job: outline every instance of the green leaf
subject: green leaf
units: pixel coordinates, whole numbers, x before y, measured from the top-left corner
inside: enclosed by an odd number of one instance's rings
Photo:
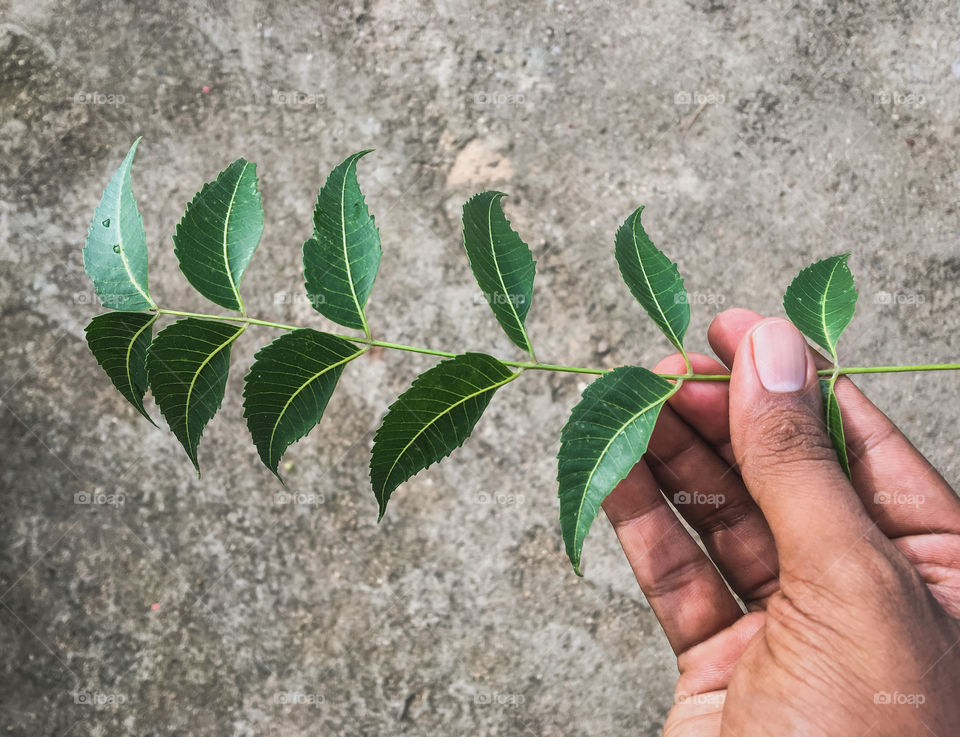
[[[352,155],[334,169],[319,192],[314,212],[314,235],[303,244],[303,260],[306,291],[315,309],[325,316],[341,325],[369,333],[364,310],[378,272],[382,252],[379,233],[367,207],[356,177],[357,161],[371,151],[367,150]]]
[[[246,324],[236,325],[193,318],[187,318],[170,325],[158,333],[148,351],[147,366],[149,385],[162,414],[173,432],[180,441],[198,472],[197,448],[204,428],[220,407],[224,394],[229,369],[231,345],[246,329]]]
[[[143,407],[143,399],[148,385],[146,365],[147,352],[152,340],[152,327],[158,318],[157,314],[116,312],[111,312],[94,317],[85,329],[87,343],[96,360],[122,395],[149,421],[155,424]]]
[[[617,231],[615,239],[615,254],[621,274],[631,293],[674,346],[683,353],[683,341],[690,319],[689,299],[677,266],[652,243],[641,225],[641,213],[645,209],[641,206],[630,215]]]
[[[141,215],[132,191],[131,172],[135,152],[141,139],[137,138],[122,163],[109,182],[96,209],[89,228],[83,253],[84,268],[93,283],[95,292],[104,306],[121,311],[138,311],[157,308],[149,294],[147,275],[148,265],[146,238]]]
[[[470,434],[497,389],[520,375],[489,355],[477,353],[467,353],[443,361],[418,376],[410,387],[392,404],[375,436],[370,466],[371,481],[379,506],[379,519],[383,516],[389,497],[397,487],[420,471],[441,460],[462,444]]]
[[[819,382],[824,401],[825,421],[828,434],[837,453],[839,462],[846,475],[850,478],[850,469],[840,408],[835,392],[835,385],[836,377],[821,379]]]
[[[239,286],[245,270],[253,256],[263,232],[263,211],[257,186],[256,165],[240,158],[220,173],[215,181],[206,183],[188,205],[173,238],[181,270],[194,288],[204,296],[219,305],[228,309],[244,312],[243,302],[239,293]]]
[[[840,336],[853,317],[858,296],[852,275],[847,265],[848,254],[843,254],[819,261],[801,271],[786,290],[783,305],[787,315],[800,331],[828,352],[836,362],[837,358],[836,345]]]
[[[500,192],[488,191],[477,194],[464,204],[462,219],[464,244],[470,266],[484,296],[507,336],[521,349],[533,355],[532,349],[525,327],[525,320],[532,300],[535,263],[528,247],[511,227],[503,212],[500,201],[506,195]]]
[[[587,387],[562,431],[558,470],[561,528],[568,556],[576,573],[580,576],[580,562],[583,543],[593,521],[599,513],[602,502],[645,453],[661,407],[676,389],[675,385],[644,368],[624,366],[602,375]]]
[[[335,336],[310,329],[299,329],[283,335],[257,352],[253,366],[245,378],[244,397],[244,416],[263,463],[279,478],[278,465],[286,449],[307,434],[320,420],[346,364],[366,351],[366,347],[361,347]]]

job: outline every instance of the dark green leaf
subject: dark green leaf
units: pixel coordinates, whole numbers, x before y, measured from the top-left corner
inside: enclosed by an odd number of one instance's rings
[[[464,243],[471,269],[485,298],[506,334],[519,347],[532,355],[532,349],[525,327],[525,320],[532,300],[535,263],[528,247],[511,227],[503,212],[500,201],[506,195],[500,192],[488,191],[477,194],[464,204],[462,218]]]
[[[224,394],[229,369],[231,346],[235,339],[246,330],[246,325],[232,325],[221,322],[187,318],[168,326],[158,333],[148,351],[147,368],[150,388],[162,414],[199,472],[197,449],[204,428],[220,407]]]
[[[568,556],[576,572],[580,576],[580,560],[584,540],[605,499],[644,454],[662,405],[676,389],[675,385],[644,368],[624,366],[602,375],[587,387],[562,431],[558,470],[561,528]]]
[[[143,313],[111,312],[94,317],[85,329],[87,344],[97,361],[120,392],[149,422],[155,424],[144,409],[143,398],[148,385],[146,363],[147,352],[152,340],[152,327],[158,315]]]
[[[314,236],[303,244],[303,260],[306,291],[315,309],[328,318],[344,326],[368,332],[364,309],[378,272],[382,250],[378,231],[366,205],[356,177],[357,161],[370,150],[353,154],[333,170],[320,190],[314,212]]]
[[[628,217],[618,230],[615,239],[615,254],[621,274],[632,294],[675,347],[683,353],[683,340],[690,321],[690,313],[688,296],[676,265],[653,244],[641,225],[641,213],[645,209],[641,206]]]
[[[335,336],[310,329],[299,329],[283,335],[257,352],[253,366],[245,378],[244,397],[244,416],[263,463],[279,477],[278,465],[285,450],[292,444],[305,436],[320,420],[346,364],[367,350]]]
[[[84,268],[93,283],[95,292],[104,306],[121,311],[139,311],[156,307],[149,294],[147,275],[148,265],[146,238],[142,220],[131,186],[131,170],[134,157],[140,138],[131,147],[124,160],[107,185],[90,225],[83,253]]]
[[[392,404],[375,436],[370,467],[372,486],[378,502],[381,519],[391,494],[397,487],[420,471],[441,460],[462,444],[470,434],[497,389],[519,376],[493,357],[478,353],[467,353],[441,362],[417,377],[411,386]]]
[[[786,290],[783,303],[787,315],[800,331],[828,352],[836,362],[837,356],[836,347],[839,337],[853,317],[858,296],[852,275],[847,265],[848,254],[843,254],[817,262],[801,271]]]
[[[827,431],[837,453],[840,464],[847,476],[850,476],[849,460],[845,443],[845,436],[840,408],[835,392],[835,378],[826,378],[819,382],[824,401],[825,420]]]
[[[204,296],[222,307],[243,312],[245,307],[238,291],[244,272],[253,256],[263,232],[263,214],[260,195],[257,188],[256,165],[241,158],[231,164],[219,174],[215,181],[206,183],[188,205],[174,236],[175,251],[181,270],[194,288]]]

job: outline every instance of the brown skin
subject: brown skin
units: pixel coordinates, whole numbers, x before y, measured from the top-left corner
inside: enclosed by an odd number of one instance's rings
[[[836,384],[850,456],[852,482],[843,474],[825,431],[815,367],[825,365],[812,351],[798,352],[803,388],[797,391],[768,391],[758,373],[755,330],[772,322],[746,310],[730,310],[718,316],[709,329],[709,341],[723,365],[704,355],[690,355],[697,373],[732,371],[730,383],[687,382],[664,409],[645,458],[603,503],[627,557],[679,660],[676,702],[663,729],[665,737],[881,737],[949,737],[960,733],[960,504],[955,493],[890,421],[846,378]],[[664,500],[684,491],[701,493],[676,508],[700,535],[709,558],[686,532]],[[681,357],[672,355],[656,368],[665,373],[685,371]],[[764,331],[769,335],[796,331],[780,325]],[[744,613],[723,578],[749,609]]]

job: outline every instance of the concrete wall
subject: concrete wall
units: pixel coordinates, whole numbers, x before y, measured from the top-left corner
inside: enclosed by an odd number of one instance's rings
[[[652,238],[679,263],[695,302],[688,345],[706,350],[705,330],[715,312],[734,304],[778,314],[781,293],[797,269],[818,258],[850,250],[862,300],[841,348],[848,364],[942,361],[960,358],[959,19],[955,3],[467,2],[392,0],[352,3],[0,1],[0,480],[1,730],[10,735],[657,735],[672,698],[675,661],[605,522],[599,521],[585,548],[585,580],[572,575],[561,548],[554,476],[559,430],[585,383],[575,376],[528,375],[499,394],[467,446],[399,490],[381,526],[365,474],[372,435],[386,406],[430,359],[382,352],[350,366],[320,428],[289,451],[288,489],[324,497],[314,506],[277,505],[275,479],[260,465],[240,414],[241,377],[270,331],[252,328],[235,348],[226,401],[200,443],[200,480],[171,433],[149,427],[113,389],[84,346],[83,326],[96,311],[80,258],[87,226],[105,183],[136,135],[144,135],[133,178],[149,237],[152,294],[167,308],[210,311],[177,271],[170,235],[196,189],[239,155],[258,162],[266,215],[266,235],[243,283],[252,315],[329,329],[301,295],[299,246],[309,234],[313,199],[328,170],[354,150],[375,146],[359,174],[384,239],[382,268],[367,314],[381,339],[515,356],[473,283],[459,240],[459,206],[473,192],[493,187],[508,192],[507,213],[538,259],[537,290],[527,323],[541,359],[583,365],[653,364],[668,348],[619,280],[611,252],[614,229],[640,203]],[[860,382],[953,482],[959,481],[956,376],[943,374],[868,377]],[[123,506],[74,504],[75,493],[123,494]],[[484,502],[501,491],[510,503]]]

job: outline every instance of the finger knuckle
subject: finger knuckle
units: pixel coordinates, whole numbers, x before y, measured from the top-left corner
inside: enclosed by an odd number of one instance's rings
[[[835,460],[835,452],[819,419],[807,413],[792,412],[761,415],[754,419],[754,432],[759,442],[749,444],[744,463],[762,464],[766,465],[772,461],[779,463]]]

